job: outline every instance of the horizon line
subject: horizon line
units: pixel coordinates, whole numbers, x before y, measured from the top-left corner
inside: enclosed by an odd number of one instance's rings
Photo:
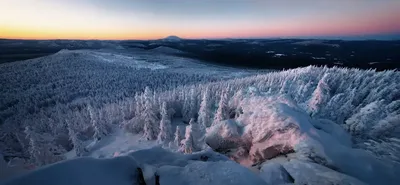
[[[8,37],[0,38],[2,40],[84,40],[89,41],[87,40],[108,41],[127,41],[132,40],[139,41],[143,41],[162,40],[172,36],[175,36],[183,40],[225,40],[230,39],[234,40],[247,39],[257,40],[255,39],[304,39],[327,40],[400,40],[400,30],[399,32],[383,33],[370,34],[346,35],[326,35],[304,36],[263,36],[253,36],[245,37],[247,36],[235,37],[211,37],[187,38],[172,34],[172,35],[165,36],[160,38],[146,39],[136,38],[138,39],[132,38],[121,39],[115,38],[104,39],[100,38],[72,38],[74,37],[68,38],[40,38],[18,37],[14,38]]]
[[[400,35],[395,38],[351,38],[331,37],[333,38],[325,37],[270,37],[250,38],[252,37],[246,38],[186,38],[178,37],[182,40],[276,40],[274,39],[281,40],[327,40],[350,41],[400,41]],[[166,38],[152,39],[93,39],[87,38],[89,39],[77,38],[42,38],[1,38],[0,36],[0,40],[9,40],[32,41],[58,41],[56,40],[65,41],[152,41],[163,40]]]

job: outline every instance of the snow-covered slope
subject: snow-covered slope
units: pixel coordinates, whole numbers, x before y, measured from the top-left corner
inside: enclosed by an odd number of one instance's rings
[[[223,79],[256,74],[256,71],[228,68],[224,68],[217,66],[209,66],[198,61],[180,57],[170,56],[155,52],[147,51],[137,51],[133,53],[109,50],[62,50],[57,53],[49,56],[23,61],[8,63],[0,65],[0,96],[5,98],[0,98],[0,125],[7,121],[12,124],[25,122],[27,116],[45,108],[75,103],[91,101],[100,106],[107,102],[116,104],[116,99],[132,98],[135,92],[141,92],[147,86],[155,90],[165,90],[184,85],[216,81]]]
[[[158,147],[131,153],[127,155],[106,159],[98,159],[86,157],[69,160],[44,167],[26,174],[22,175],[6,181],[2,185],[72,185],[85,185],[89,184],[104,185],[110,185],[114,184],[123,185],[138,185],[149,184],[172,185],[201,185],[205,184],[214,185],[219,185],[222,183],[228,185],[265,185],[266,183],[259,177],[247,169],[214,152],[210,151],[187,155],[177,154],[169,152],[161,148]]]
[[[170,151],[158,147],[145,149],[155,145],[155,141],[147,141],[139,134],[126,133],[117,127],[114,133],[86,147],[90,151],[87,155],[97,158],[108,158],[106,159],[79,158],[44,167],[22,176],[6,181],[4,185],[31,184],[64,184],[68,180],[58,176],[74,170],[74,184],[86,183],[107,184],[118,182],[122,184],[127,183],[135,184],[144,181],[151,184],[157,183],[161,185],[180,184],[184,185],[207,184],[288,184],[292,183],[316,185],[343,184],[359,185],[368,184],[395,184],[400,180],[396,173],[400,168],[400,164],[391,162],[390,160],[377,158],[365,150],[354,148],[352,136],[336,123],[328,120],[312,117],[298,105],[290,96],[284,95],[275,96],[251,86],[243,92],[236,106],[240,108],[240,112],[235,118],[213,123],[211,127],[207,128],[205,142],[214,150],[224,154],[220,154],[207,149],[198,153],[186,154],[176,153],[177,149],[167,141],[159,143]],[[232,105],[237,100],[238,96],[233,96]],[[182,142],[183,147],[188,147],[186,142]],[[91,178],[94,176],[103,176],[100,178]],[[107,173],[111,168],[114,173]],[[45,176],[53,177],[43,180]],[[193,132],[193,140],[197,137]]]
[[[396,173],[399,169],[400,155],[400,83],[400,73],[396,71],[382,71],[318,67],[310,67],[274,72],[257,71],[253,73],[243,70],[206,65],[182,58],[144,51],[135,55],[123,52],[87,51],[64,51],[48,57],[1,65],[1,95],[8,98],[0,99],[0,111],[3,124],[0,131],[0,149],[6,160],[22,160],[29,166],[37,168],[62,160],[83,156],[102,158],[106,161],[118,161],[120,156],[131,156],[143,170],[143,180],[168,184],[174,181],[184,184],[246,184],[275,184],[279,183],[312,184],[394,184],[400,181]],[[47,173],[45,169],[52,167],[62,172],[73,160],[40,169],[29,175],[10,182],[15,183],[37,180]],[[118,178],[121,184],[127,183],[123,166],[117,175],[112,173],[104,176],[111,179]],[[96,161],[87,165],[103,168],[103,162],[88,158],[82,160]],[[147,149],[158,144],[174,153],[159,149]],[[279,178],[272,177],[269,172],[283,176]],[[99,169],[95,175],[103,173],[104,169]],[[93,178],[81,182],[92,183]],[[221,153],[209,152],[209,148]],[[111,162],[111,168],[119,168]],[[217,175],[225,178],[215,179]],[[83,178],[87,176],[75,175]]]
[[[159,53],[170,54],[175,54],[184,53],[180,50],[164,46],[160,46],[158,47],[150,50],[150,51]]]

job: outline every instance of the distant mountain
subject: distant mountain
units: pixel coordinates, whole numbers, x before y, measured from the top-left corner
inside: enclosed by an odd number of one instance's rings
[[[169,36],[163,39],[161,39],[162,41],[173,42],[179,42],[183,40],[179,37],[177,36]]]

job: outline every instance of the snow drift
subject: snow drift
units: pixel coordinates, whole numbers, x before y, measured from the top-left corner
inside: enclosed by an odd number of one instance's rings
[[[0,185],[68,185],[86,185],[90,184],[101,185],[109,185],[113,184],[124,185],[138,185],[149,184],[172,185],[201,185],[205,184],[216,185],[222,184],[231,185],[264,185],[265,183],[260,177],[241,166],[214,152],[209,151],[188,155],[178,154],[169,152],[161,148],[157,147],[151,149],[134,152],[128,155],[107,159],[98,159],[85,157],[69,160],[44,167],[26,174],[7,181]]]

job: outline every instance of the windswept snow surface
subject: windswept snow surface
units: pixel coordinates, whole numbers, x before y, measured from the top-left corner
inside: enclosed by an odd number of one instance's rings
[[[133,152],[127,155],[104,159],[97,159],[89,157],[84,157],[65,161],[50,165],[6,181],[1,185],[54,185],[85,185],[89,184],[104,185],[110,185],[114,184],[123,185],[127,184],[132,185],[153,184],[168,185],[201,185],[205,184],[216,185],[224,184],[229,185],[265,185],[266,183],[259,177],[247,169],[219,154],[211,151],[206,151],[194,154],[186,155],[169,152],[159,147]]]
[[[2,185],[87,185],[91,184],[96,185],[109,185],[113,184],[124,185],[140,185],[139,180],[139,174],[138,169],[139,165],[134,158],[127,156],[118,157],[109,159],[98,159],[86,157],[69,160],[44,167],[27,174],[25,174],[4,182]]]

